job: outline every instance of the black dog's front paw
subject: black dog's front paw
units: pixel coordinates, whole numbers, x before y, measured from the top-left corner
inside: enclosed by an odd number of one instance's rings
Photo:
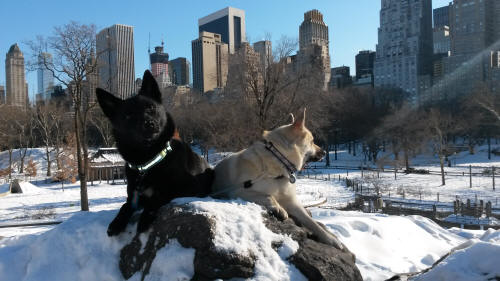
[[[109,237],[117,235],[124,231],[126,227],[127,223],[120,223],[115,220],[113,221],[112,221],[108,227],[107,232],[107,234]]]
[[[144,210],[140,217],[137,227],[137,233],[141,233],[147,231],[151,224],[155,219],[156,217],[156,211],[150,210]]]
[[[107,235],[111,237],[112,236],[117,235],[125,230],[126,227],[133,213],[133,209],[132,209],[130,204],[129,203],[125,203],[120,209],[119,213],[117,215],[109,225],[107,231]]]

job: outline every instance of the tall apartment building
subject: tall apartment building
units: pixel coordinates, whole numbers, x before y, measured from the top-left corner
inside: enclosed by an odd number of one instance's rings
[[[421,101],[420,94],[430,87],[432,68],[433,41],[432,34],[432,5],[430,0],[381,0],[380,22],[380,26],[378,30],[378,41],[374,68],[375,84],[376,87],[397,87],[408,93],[411,101],[417,103]]]
[[[264,69],[268,69],[266,68],[271,64],[273,60],[272,53],[272,42],[268,40],[263,40],[254,43],[253,46],[254,51],[259,54],[260,58],[260,62],[264,67]]]
[[[474,88],[483,83],[490,84],[494,83],[494,79],[498,74],[499,68],[492,63],[492,57],[500,48],[500,1],[496,0],[454,0],[450,7],[450,23],[451,55],[444,60],[444,71],[447,76],[445,83],[447,83],[447,91],[455,93],[457,95],[470,93]]]
[[[310,63],[308,58],[313,57],[318,57],[323,74],[323,90],[327,89],[331,71],[330,67],[329,44],[328,26],[324,22],[322,13],[315,9],[304,13],[304,19],[299,28],[299,51],[298,55],[301,62],[306,64]]]
[[[199,38],[192,41],[192,53],[193,75],[193,87],[203,93],[219,88],[225,87],[227,79],[228,67],[228,53],[229,51],[228,44],[224,43],[220,34],[203,31],[199,33]]]
[[[169,73],[169,57],[168,53],[164,53],[164,46],[163,41],[161,46],[155,46],[155,52],[150,54],[150,58],[151,70],[152,74],[155,78],[160,88],[165,88],[171,84]]]
[[[40,94],[40,99],[41,101],[50,99],[50,94],[53,89],[54,85],[54,77],[51,71],[49,71],[45,65],[48,64],[49,66],[52,62],[52,55],[44,52],[39,55],[38,62],[37,76],[38,80],[38,94]]]
[[[433,10],[433,16],[434,28],[437,28],[445,26],[450,26],[450,6],[445,6],[443,7],[437,8]]]
[[[24,58],[23,54],[19,47],[16,43],[10,47],[6,57],[5,65],[6,69],[6,104],[14,106],[25,107],[28,102],[28,89],[25,77]]]
[[[221,41],[228,44],[230,54],[234,54],[237,49],[241,46],[241,43],[246,41],[245,28],[245,11],[231,7],[227,7],[223,9],[206,16],[198,20],[199,33],[204,31],[221,35]]]
[[[125,99],[129,97],[135,93],[134,81],[135,77],[134,62],[134,50],[133,27],[120,24],[116,24],[102,30],[97,34],[96,45],[99,69],[98,68],[99,78],[99,83],[100,87],[105,89],[120,98]]]
[[[5,87],[1,85],[0,86],[0,105],[5,104],[6,100],[5,102]]]
[[[190,70],[191,66],[190,61],[183,57],[179,57],[177,58],[169,61],[170,74],[171,80],[175,85],[188,85],[190,82]]]

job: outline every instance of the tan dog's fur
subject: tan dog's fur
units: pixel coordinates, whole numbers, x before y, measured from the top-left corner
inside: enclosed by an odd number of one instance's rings
[[[214,193],[221,193],[230,198],[239,198],[257,203],[264,206],[279,218],[285,219],[289,216],[308,229],[323,243],[342,249],[342,243],[334,236],[312,219],[305,208],[301,205],[296,196],[295,184],[290,183],[288,172],[283,164],[269,151],[265,147],[264,142],[256,142],[248,148],[232,155],[220,162],[215,168],[216,177],[212,188]],[[305,126],[305,108],[303,114],[297,121],[292,119],[292,124],[282,126],[269,132],[265,131],[263,135],[264,139],[270,142],[290,161],[294,164],[297,169],[301,169],[309,157],[314,157],[318,160],[324,155],[324,151],[314,143],[312,134]],[[248,188],[244,188],[244,182],[251,181],[252,185]]]

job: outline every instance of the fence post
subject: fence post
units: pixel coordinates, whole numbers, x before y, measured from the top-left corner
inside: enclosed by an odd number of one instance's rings
[[[394,171],[394,179],[397,180],[397,169],[395,166]]]
[[[439,191],[437,194],[437,202],[439,202]]]
[[[469,165],[469,172],[470,184],[470,188],[472,188],[472,172],[471,165]]]
[[[361,165],[361,175],[363,179],[363,165]]]
[[[492,170],[492,177],[493,187],[493,191],[495,191],[495,168],[493,165]]]

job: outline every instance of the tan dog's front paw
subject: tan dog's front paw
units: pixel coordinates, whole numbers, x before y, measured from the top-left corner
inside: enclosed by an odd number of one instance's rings
[[[285,210],[284,208],[278,206],[274,206],[274,207],[269,208],[269,213],[277,218],[278,220],[283,221],[287,219],[288,219],[288,214]]]

